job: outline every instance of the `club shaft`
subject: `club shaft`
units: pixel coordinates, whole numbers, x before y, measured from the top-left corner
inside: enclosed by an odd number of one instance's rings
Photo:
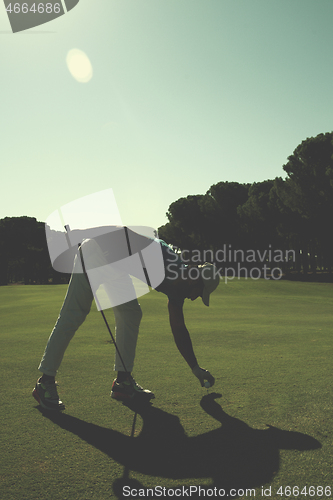
[[[126,367],[122,357],[115,340],[110,327],[103,311],[99,302],[96,294],[94,294],[94,296],[97,306],[100,311],[111,338],[117,352],[120,360],[126,373],[129,373]],[[90,284],[88,276],[86,270],[83,257],[81,246],[79,246],[79,252],[83,271],[88,282]]]

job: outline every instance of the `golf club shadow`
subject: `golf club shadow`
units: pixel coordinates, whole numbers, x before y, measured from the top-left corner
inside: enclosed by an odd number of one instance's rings
[[[63,413],[43,412],[43,415],[64,429],[78,436],[124,466],[126,471],[135,471],[145,475],[168,478],[175,480],[195,478],[212,478],[212,485],[208,488],[229,489],[254,488],[270,482],[279,469],[280,458],[279,449],[286,449],[303,451],[321,448],[321,444],[312,437],[295,431],[286,431],[270,426],[263,430],[251,428],[244,422],[225,413],[216,400],[221,395],[213,393],[203,397],[200,402],[201,409],[222,424],[220,428],[192,437],[187,437],[179,418],[151,405],[140,405],[133,403],[125,405],[143,418],[143,427],[138,437],[126,436],[117,431],[92,424]],[[128,476],[116,480],[113,485],[114,492],[118,498],[122,498],[124,485],[138,490],[146,488],[136,480],[129,479]]]

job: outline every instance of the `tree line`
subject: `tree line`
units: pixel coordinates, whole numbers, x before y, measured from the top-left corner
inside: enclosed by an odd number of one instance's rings
[[[45,231],[45,224],[32,217],[23,216],[21,217],[6,217],[0,221],[0,285],[7,285],[8,283],[41,284],[53,283],[55,284],[69,282],[69,275],[67,275],[54,271],[51,264],[47,246]]]
[[[238,268],[241,262],[241,269],[259,267],[264,265],[279,267],[286,273],[332,273],[333,257],[333,131],[304,140],[294,151],[283,168],[287,176],[253,183],[220,182],[211,186],[205,194],[190,195],[177,200],[170,205],[167,214],[168,222],[158,230],[159,237],[183,253],[187,260],[196,264],[206,261],[214,262],[221,270]],[[51,266],[45,235],[45,224],[31,217],[6,217],[0,221],[0,285],[21,282],[26,284],[67,283],[70,275],[58,273]]]
[[[194,263],[200,260],[199,252],[203,257],[207,257],[207,249],[211,250],[212,261],[221,269],[236,267],[235,253],[244,266],[249,268],[270,260],[271,266],[277,265],[286,273],[305,273],[332,272],[333,240],[333,133],[325,133],[305,140],[299,144],[283,167],[287,175],[284,179],[280,177],[250,184],[243,184],[235,182],[220,182],[211,186],[206,194],[192,195],[179,199],[171,204],[167,213],[168,223],[159,229],[159,234],[162,239],[180,249],[188,249],[187,256],[191,255]]]

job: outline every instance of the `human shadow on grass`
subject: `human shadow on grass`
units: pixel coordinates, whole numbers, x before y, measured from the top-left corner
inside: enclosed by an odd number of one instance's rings
[[[321,444],[311,436],[293,431],[287,431],[268,425],[266,429],[253,429],[244,422],[225,413],[222,408],[215,400],[222,396],[214,392],[203,397],[200,402],[202,409],[209,415],[221,423],[221,427],[194,437],[187,436],[180,422],[179,418],[149,404],[141,405],[132,403],[127,405],[135,414],[139,414],[143,420],[143,427],[138,437],[127,436],[117,431],[80,420],[64,413],[43,412],[44,415],[62,428],[76,435],[125,467],[124,477],[115,481],[113,485],[114,492],[118,498],[123,498],[124,487],[132,488],[145,490],[145,486],[137,481],[128,478],[129,471],[138,472],[145,475],[180,480],[195,478],[212,478],[211,486],[201,487],[207,490],[215,487],[227,491],[259,487],[271,481],[279,469],[279,449],[286,449],[302,451],[321,448]],[[193,493],[190,498],[196,498]]]

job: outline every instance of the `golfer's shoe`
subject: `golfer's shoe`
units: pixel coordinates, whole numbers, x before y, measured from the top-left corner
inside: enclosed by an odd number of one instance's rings
[[[155,398],[155,395],[151,391],[143,389],[140,385],[136,383],[133,377],[129,377],[125,382],[118,383],[116,379],[113,381],[111,393],[111,398],[124,401],[132,399],[132,398],[143,399],[148,401]]]
[[[52,380],[45,382],[41,382],[41,378],[37,380],[36,385],[32,393],[33,396],[36,400],[44,409],[60,411],[65,409],[65,405],[60,400],[57,391],[57,387],[56,382]]]

